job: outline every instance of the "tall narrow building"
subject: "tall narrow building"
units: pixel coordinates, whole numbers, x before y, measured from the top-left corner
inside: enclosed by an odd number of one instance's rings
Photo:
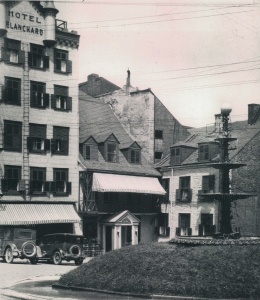
[[[78,90],[77,81],[79,35],[75,32],[68,31],[66,22],[57,20],[58,11],[52,1],[39,2],[35,1],[0,1],[0,116],[0,183],[1,187],[0,210],[0,225],[9,226],[15,225],[36,227],[38,236],[46,233],[63,232],[80,233],[80,219],[76,212],[75,207],[78,197],[78,167],[77,163],[78,153]]]

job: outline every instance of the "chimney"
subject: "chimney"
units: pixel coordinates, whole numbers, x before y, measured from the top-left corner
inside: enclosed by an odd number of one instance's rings
[[[126,88],[126,93],[129,93],[129,88],[131,87],[130,78],[131,74],[129,68],[127,71],[127,76],[125,90]]]
[[[260,105],[258,104],[249,104],[248,107],[248,124],[251,125],[252,125],[259,121],[260,117],[259,119],[260,113]]]

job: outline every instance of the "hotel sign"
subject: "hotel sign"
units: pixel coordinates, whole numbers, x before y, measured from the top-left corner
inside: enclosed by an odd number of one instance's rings
[[[40,20],[38,16],[35,16],[30,14],[17,12],[11,10],[9,11],[9,15],[10,21],[6,21],[6,28],[18,31],[24,32],[41,36],[43,35],[43,29],[40,28],[41,24],[42,26],[42,21]]]

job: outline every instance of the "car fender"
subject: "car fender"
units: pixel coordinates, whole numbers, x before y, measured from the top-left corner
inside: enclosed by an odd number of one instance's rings
[[[43,255],[41,248],[38,246],[36,246],[36,257],[42,257]]]
[[[11,248],[14,256],[19,256],[20,254],[20,252],[17,247],[14,243],[10,243],[6,245],[4,251],[5,254],[7,248]]]

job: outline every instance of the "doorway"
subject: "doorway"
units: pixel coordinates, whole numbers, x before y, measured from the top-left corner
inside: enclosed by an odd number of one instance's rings
[[[213,218],[213,214],[208,214],[202,213],[201,216],[201,221],[202,235],[207,236],[212,234]]]
[[[121,229],[121,243],[122,247],[129,245],[133,244],[132,243],[132,226],[122,226]]]
[[[106,248],[105,246],[106,252],[113,250],[112,249],[112,226],[108,226],[104,227],[106,228]]]

